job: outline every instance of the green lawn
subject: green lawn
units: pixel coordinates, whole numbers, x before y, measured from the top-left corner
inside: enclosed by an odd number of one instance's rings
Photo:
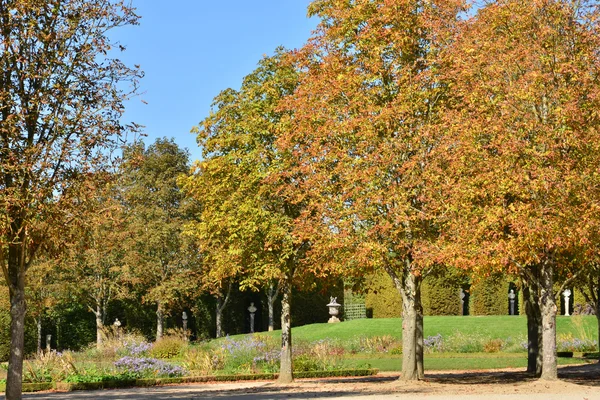
[[[425,354],[424,364],[426,370],[466,370],[489,369],[512,368],[525,368],[527,365],[527,357],[525,353],[441,353],[437,354]],[[369,355],[355,355],[346,357],[345,361],[349,367],[363,367],[367,364],[382,371],[401,371],[402,355],[386,355],[377,356]],[[581,357],[576,357],[572,358],[558,358],[558,365],[579,364],[589,362],[598,362],[595,360],[586,360]]]
[[[474,334],[492,339],[506,339],[510,337],[526,337],[526,328],[527,322],[525,316],[427,316],[424,320],[424,337],[433,336],[440,334],[445,338],[457,333],[468,335]],[[313,324],[292,328],[293,340],[314,341],[328,338],[333,339],[347,340],[356,337],[366,337],[390,335],[400,339],[402,322],[400,318],[390,318],[386,319],[362,319],[347,321],[336,324]],[[581,338],[580,330],[583,329],[590,338],[597,339],[597,322],[595,316],[568,317],[560,315],[557,319],[557,334],[571,334],[575,337]],[[280,335],[280,331],[275,331],[264,335]],[[577,324],[580,320],[583,328],[578,328]]]
[[[480,352],[460,352],[456,353],[436,352],[425,354],[425,368],[429,370],[464,369],[524,368],[527,364],[527,353],[520,345],[525,342],[527,333],[526,329],[527,321],[525,316],[431,316],[424,319],[424,338],[440,334],[445,339],[461,336],[463,341],[470,342],[477,340],[484,342],[491,339],[512,340],[512,349],[507,352],[486,353]],[[328,339],[344,342],[361,337],[391,336],[400,342],[402,321],[396,318],[389,319],[364,319],[348,321],[336,324],[314,324],[293,328],[292,337],[296,344]],[[597,321],[595,316],[584,316],[572,317],[558,316],[557,321],[557,336],[571,335],[575,338],[597,340]],[[353,354],[345,353],[343,362],[349,367],[363,367],[367,365],[385,371],[396,371],[401,369],[402,355],[386,353],[373,354],[363,353]],[[580,353],[573,358],[559,358],[559,365],[589,362],[582,358]],[[280,331],[259,334],[279,337]]]

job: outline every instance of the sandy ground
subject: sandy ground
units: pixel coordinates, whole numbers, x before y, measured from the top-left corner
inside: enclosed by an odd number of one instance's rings
[[[424,381],[409,384],[398,382],[398,373],[383,373],[374,377],[358,378],[342,378],[299,380],[290,385],[279,386],[272,382],[256,382],[180,385],[151,388],[140,388],[63,393],[49,392],[23,395],[25,399],[48,400],[66,399],[73,400],[105,399],[109,400],[126,399],[130,400],[155,399],[191,400],[196,399],[231,399],[248,400],[271,399],[277,400],[290,399],[313,399],[318,398],[351,400],[394,399],[410,400],[423,399],[436,400],[440,399],[497,400],[600,400],[600,363],[576,366],[567,366],[559,369],[559,381],[549,382],[532,379],[520,370],[466,371],[429,371]]]

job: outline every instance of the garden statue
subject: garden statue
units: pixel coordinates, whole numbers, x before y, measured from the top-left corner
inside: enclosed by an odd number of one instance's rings
[[[188,340],[187,327],[188,318],[186,313],[184,310],[182,313],[183,328],[184,334],[186,341]]]
[[[253,302],[251,302],[249,308],[248,306],[248,310],[250,313],[250,332],[253,333],[254,333],[255,314],[257,310],[257,308],[255,307]]]
[[[515,302],[516,294],[515,294],[513,289],[510,289],[510,292],[508,296],[509,297],[510,307],[510,315],[515,315]]]

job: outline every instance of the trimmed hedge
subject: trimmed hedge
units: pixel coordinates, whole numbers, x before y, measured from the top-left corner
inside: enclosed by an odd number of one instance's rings
[[[54,383],[52,382],[43,382],[41,383],[23,383],[22,386],[22,392],[34,392],[50,390],[55,388]],[[5,392],[6,388],[6,384],[4,383],[0,383],[0,393],[1,393]]]
[[[368,316],[374,318],[400,318],[402,315],[402,302],[400,294],[393,284],[391,278],[384,272],[379,272],[368,277],[365,282],[366,290],[365,302]],[[435,277],[429,276],[424,279],[421,292],[423,309],[425,315],[461,315],[459,288],[455,282],[444,276]]]
[[[378,272],[366,278],[365,283],[366,292],[365,299],[365,303],[367,310],[367,316],[374,318],[400,318],[402,314],[402,301],[401,297],[388,274],[384,272]]]
[[[507,315],[509,306],[508,301],[509,283],[503,275],[493,275],[472,283],[470,291],[471,295],[471,305],[470,310],[472,315]]]
[[[229,375],[200,376],[196,377],[165,378],[149,379],[128,379],[99,382],[60,382],[56,383],[56,389],[62,391],[87,390],[109,389],[131,387],[147,387],[174,384],[193,383],[216,382],[229,382],[255,380],[272,380],[277,379],[279,374],[274,373],[270,374]],[[315,378],[340,377],[365,376],[372,376],[378,373],[378,369],[353,369],[351,370],[315,371],[297,372],[293,374],[296,379]],[[50,388],[52,388],[52,383],[50,383]]]
[[[430,316],[438,316],[461,315],[460,288],[452,281],[443,276],[429,276],[424,279],[422,286],[422,302],[424,314]]]

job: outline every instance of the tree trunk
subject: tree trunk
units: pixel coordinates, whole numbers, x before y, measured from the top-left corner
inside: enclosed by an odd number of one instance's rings
[[[229,283],[226,296],[224,298],[220,292],[216,297],[216,337],[218,338],[223,336],[222,323],[223,315],[223,311],[227,304],[230,297],[232,285]]]
[[[280,370],[277,382],[285,384],[291,383],[293,381],[292,360],[292,343],[291,320],[291,299],[292,295],[291,280],[289,279],[282,283],[282,298],[281,302],[282,306],[281,323],[281,328],[282,332],[281,336],[282,344],[280,360]]]
[[[597,348],[600,352],[600,278],[598,278],[598,286],[596,286],[596,322],[598,322],[598,340],[596,343],[598,344]],[[600,357],[598,357],[598,363],[600,363]]]
[[[416,294],[415,298],[416,316],[416,353],[417,373],[418,379],[424,379],[424,317],[423,308],[421,300],[421,290],[422,278],[423,277],[419,276],[415,278],[416,280]]]
[[[222,325],[222,314],[224,306],[223,305],[223,300],[221,296],[218,296],[216,300],[216,338],[219,338],[223,336]]]
[[[546,380],[557,380],[556,336],[556,317],[557,309],[554,295],[553,284],[553,266],[551,261],[546,261],[541,268],[541,288],[540,305],[542,316],[542,350],[543,358],[541,379]]]
[[[268,316],[268,331],[274,331],[274,302],[278,296],[279,286],[275,287],[274,283],[271,283],[267,291]]]
[[[533,282],[524,282],[523,289],[523,294],[525,309],[527,320],[528,344],[528,361],[527,372],[533,374],[537,377],[541,377],[542,367],[542,328],[541,313],[539,295],[539,290],[537,284]],[[538,273],[534,270],[531,272],[536,275]]]
[[[402,319],[402,353],[403,357],[402,366],[401,381],[411,381],[418,380],[419,376],[417,364],[417,318],[418,320],[417,303],[420,303],[420,299],[417,301],[417,297],[420,293],[418,286],[417,278],[411,273],[411,259],[405,260],[405,268],[401,279],[393,268],[388,266],[384,268],[388,274],[392,279],[394,285],[400,294],[403,302]]]
[[[56,347],[57,351],[61,349],[60,343],[61,339],[61,328],[60,330],[61,323],[61,319],[59,318],[57,318],[56,323]]]
[[[42,317],[40,314],[36,319],[35,317],[37,332],[37,353],[40,354],[42,353]]]
[[[96,305],[96,310],[94,311],[96,322],[96,332],[97,342],[96,347],[100,350],[103,346],[104,332],[104,328],[102,310],[100,305],[98,301]]]
[[[402,343],[403,355],[401,381],[412,381],[418,379],[416,351],[417,339],[416,341],[417,319],[417,314],[415,306],[416,289],[414,276],[408,272],[404,278],[404,286],[401,291],[403,303],[402,324]]]
[[[163,338],[164,332],[164,308],[162,302],[157,302],[157,312],[156,310],[157,320],[156,341],[158,341]]]
[[[26,310],[25,289],[25,272],[24,247],[21,245],[10,244],[8,251],[8,278],[9,289],[11,322],[10,329],[10,352],[9,356],[7,378],[5,395],[7,400],[20,400],[22,397],[22,380],[24,349],[24,327]],[[26,238],[22,237],[21,242]]]

